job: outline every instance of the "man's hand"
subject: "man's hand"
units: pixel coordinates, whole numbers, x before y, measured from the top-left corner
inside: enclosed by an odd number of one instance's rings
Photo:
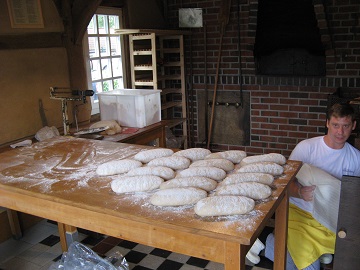
[[[302,186],[300,185],[299,187],[298,194],[300,198],[306,201],[310,201],[313,200],[314,195],[314,191],[316,187],[315,185],[309,186]]]

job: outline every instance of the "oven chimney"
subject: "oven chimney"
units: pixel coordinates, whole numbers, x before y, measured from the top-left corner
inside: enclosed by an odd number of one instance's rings
[[[325,75],[325,51],[322,43],[312,0],[259,0],[258,4],[257,25],[254,53],[257,70],[257,74],[270,75],[290,75],[321,76]]]

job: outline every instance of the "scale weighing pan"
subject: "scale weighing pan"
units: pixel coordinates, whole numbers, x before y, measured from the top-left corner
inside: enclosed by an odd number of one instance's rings
[[[88,129],[81,130],[73,134],[76,135],[80,135],[89,134],[98,133],[106,130],[110,128],[109,126],[103,126],[105,127],[101,127]]]

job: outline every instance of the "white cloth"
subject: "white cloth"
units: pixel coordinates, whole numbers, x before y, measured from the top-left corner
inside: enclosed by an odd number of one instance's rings
[[[54,126],[50,127],[48,126],[46,126],[42,128],[35,134],[35,138],[39,141],[42,141],[48,139],[58,136],[60,136],[58,129]]]
[[[360,151],[352,146],[347,142],[342,149],[333,149],[327,146],[324,141],[324,136],[320,136],[301,141],[294,149],[288,160],[298,160],[321,169],[338,179],[341,179],[343,175],[360,176]],[[302,209],[310,213],[313,213],[313,204],[298,198],[291,197],[289,201]]]
[[[315,219],[324,226],[335,233],[337,226],[339,204],[340,196],[341,184],[340,180],[334,177],[322,170],[314,166],[305,163],[301,168],[296,176],[298,180],[301,185],[306,186],[316,185],[316,188],[314,192],[314,200],[310,202],[312,205],[312,214]]]

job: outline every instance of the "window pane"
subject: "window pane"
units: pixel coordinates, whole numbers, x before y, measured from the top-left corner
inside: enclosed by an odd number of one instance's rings
[[[107,92],[113,90],[112,80],[106,80],[108,81],[104,81],[103,84],[103,92]]]
[[[95,34],[97,33],[97,29],[95,19],[96,21],[96,16],[93,16],[89,24],[87,30],[89,35],[90,34]]]
[[[101,93],[102,91],[102,83],[100,82],[93,82],[92,85],[94,93],[93,97],[94,101],[98,101],[98,97],[97,93]]]
[[[92,81],[101,79],[101,72],[100,61],[98,60],[91,60],[90,64],[91,70],[91,75]]]
[[[121,55],[121,49],[120,36],[112,36],[111,38],[110,36],[111,45],[110,43],[111,47],[111,55],[115,56],[116,55]]]
[[[109,23],[110,33],[113,34],[116,32],[114,31],[120,28],[119,25],[119,17],[117,16],[109,16]]]
[[[101,59],[102,75],[103,78],[108,78],[112,77],[112,72],[111,63],[109,58],[105,58],[107,59]]]
[[[107,23],[107,16],[105,15],[99,15],[97,16],[98,20],[98,26],[99,34],[108,34]]]
[[[98,39],[95,37],[90,37],[88,38],[89,50],[89,54],[90,58],[97,57],[99,57],[98,46]]]
[[[109,37],[100,37],[100,52],[102,57],[106,56],[110,56],[110,52]]]
[[[123,79],[121,78],[117,79],[114,79],[114,89],[122,89],[124,88]]]
[[[113,75],[115,77],[122,76],[123,72],[122,67],[121,58],[119,57],[115,58],[112,58]]]

